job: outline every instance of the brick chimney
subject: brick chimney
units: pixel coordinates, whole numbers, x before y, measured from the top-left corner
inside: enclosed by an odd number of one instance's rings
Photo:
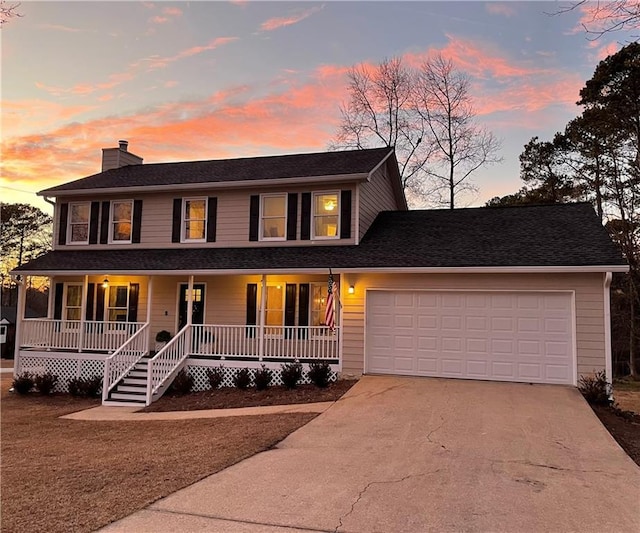
[[[136,165],[144,163],[142,158],[132,153],[128,152],[128,140],[119,140],[117,148],[106,148],[102,149],[102,171],[118,168],[130,165]]]

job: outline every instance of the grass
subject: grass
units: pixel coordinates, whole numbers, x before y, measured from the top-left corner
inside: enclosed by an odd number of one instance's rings
[[[272,447],[289,434],[316,416],[312,414],[295,414],[213,419],[130,422],[91,422],[59,419],[61,415],[97,405],[97,400],[82,400],[60,395],[44,398],[34,394],[24,397],[8,393],[12,377],[3,374],[1,385],[2,476],[0,482],[2,513],[2,531],[19,531],[23,533],[45,531],[52,533],[92,531],[144,507],[156,500],[254,454]]]

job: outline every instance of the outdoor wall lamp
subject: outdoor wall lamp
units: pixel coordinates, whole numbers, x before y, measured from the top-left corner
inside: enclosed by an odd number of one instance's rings
[[[109,281],[107,277],[105,277],[103,281],[102,286],[104,289],[108,288],[109,284]]]
[[[350,285],[348,289],[348,293],[350,294],[354,294],[355,292],[355,287],[354,285]]]

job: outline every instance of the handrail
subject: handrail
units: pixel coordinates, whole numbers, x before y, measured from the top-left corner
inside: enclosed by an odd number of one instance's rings
[[[105,360],[102,397],[104,401],[108,399],[109,393],[115,386],[136,364],[146,354],[148,345],[145,334],[150,323],[144,323],[144,325],[112,354]]]
[[[153,357],[148,361],[147,374],[146,406],[150,404],[154,395],[162,386],[175,369],[188,357],[188,346],[190,338],[186,333],[191,331],[191,325],[187,324]]]

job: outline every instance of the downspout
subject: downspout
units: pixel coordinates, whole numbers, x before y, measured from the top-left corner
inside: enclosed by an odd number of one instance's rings
[[[20,279],[20,276],[16,276],[15,280],[18,290],[18,295],[15,330],[14,363],[14,376],[19,375],[20,365],[20,352],[22,329],[22,323],[24,319],[25,310],[26,294],[25,295],[26,288],[25,279]]]
[[[609,399],[613,400],[613,385],[612,358],[611,323],[610,294],[610,288],[612,280],[612,272],[606,272],[604,278],[604,310],[605,354],[605,374],[607,382],[609,385]]]

